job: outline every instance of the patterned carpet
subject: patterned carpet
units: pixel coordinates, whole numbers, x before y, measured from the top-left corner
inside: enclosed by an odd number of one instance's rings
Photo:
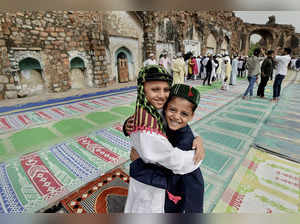
[[[273,105],[268,101],[261,99],[257,99],[249,101],[245,101],[241,99],[237,99],[223,107],[214,113],[208,116],[204,119],[197,122],[192,125],[192,129],[203,138],[206,151],[206,155],[201,167],[204,178],[205,185],[204,210],[207,213],[211,212],[231,180],[232,177],[244,159],[247,154],[256,134],[260,128],[261,123],[267,118],[272,109]]]
[[[211,114],[202,120],[193,124],[192,129],[201,135],[204,141],[206,151],[206,155],[201,167],[204,178],[205,185],[204,206],[204,210],[206,213],[210,213],[216,205],[223,193],[225,191],[233,176],[243,162],[253,143],[257,134],[273,109],[275,108],[275,104],[271,103],[270,100],[272,96],[272,83],[270,83],[266,88],[265,94],[267,99],[255,98],[251,100],[243,100],[240,98],[230,103]],[[294,74],[290,74],[283,84],[283,86],[287,86],[290,82],[294,80]]]
[[[0,151],[1,159],[5,162],[0,163],[0,212],[13,214],[20,213],[30,213],[44,210],[54,205],[61,199],[98,177],[117,167],[129,159],[130,144],[121,131],[121,124],[126,117],[133,113],[136,95],[134,91],[118,95],[102,97],[101,98],[46,108],[41,111],[27,112],[1,117],[6,121],[10,121],[9,126],[1,126],[3,132],[11,131],[11,133],[2,135],[6,137],[0,140]],[[228,92],[226,96],[221,96],[218,89],[202,93],[203,107],[210,107],[210,111],[214,111],[238,96],[236,92]],[[10,122],[18,116],[24,118],[28,114],[35,114],[28,125],[18,125],[21,120],[14,123]],[[241,86],[235,89],[243,89],[246,82],[241,80]],[[53,138],[61,141],[51,146]],[[47,114],[49,119],[42,119],[42,114]],[[124,164],[124,169],[128,170],[128,162]],[[39,147],[43,144],[50,144],[50,146]],[[48,126],[41,127],[44,121]],[[90,124],[94,130],[90,132]],[[30,125],[39,127],[30,128]],[[199,84],[195,81],[195,87]],[[52,118],[57,120],[52,122]]]
[[[300,83],[295,83],[290,85],[288,89],[283,93],[279,102],[272,112],[270,116],[265,122],[262,128],[258,134],[255,140],[255,144],[259,147],[284,158],[287,158],[294,161],[300,162],[300,101],[299,97],[300,93]],[[296,79],[300,80],[299,75]]]
[[[0,139],[0,152],[1,158],[6,157],[5,162],[0,163],[0,213],[30,213],[44,210],[54,205],[61,199],[120,165],[124,171],[128,172],[130,146],[127,138],[123,137],[121,130],[122,121],[134,111],[135,91],[121,95],[129,95],[127,102],[120,100],[119,95],[103,97],[96,102],[107,103],[86,111],[77,102],[69,104],[77,108],[81,107],[83,112],[79,111],[69,117],[62,117],[52,123],[49,119],[46,127],[38,123],[38,129],[23,126],[19,131],[4,135],[5,138]],[[192,84],[200,88],[201,96],[201,104],[192,123],[192,128],[203,137],[206,150],[206,156],[201,168],[205,179],[205,211],[210,213],[230,182],[233,175],[247,154],[252,143],[263,121],[265,121],[273,106],[270,102],[262,99],[254,99],[250,101],[244,101],[237,99],[247,86],[247,82],[243,79],[235,86],[230,86],[230,91],[212,90],[207,91],[206,86],[201,93],[201,87],[198,80]],[[32,141],[34,147],[27,149],[26,142],[33,138],[39,139],[39,133],[43,131],[44,141]],[[60,141],[54,144],[50,144],[52,136],[49,132],[55,135]],[[270,87],[266,92],[269,97],[271,93]],[[27,131],[34,130],[35,137]],[[49,145],[39,148],[42,143]],[[66,107],[66,104],[54,107]],[[44,109],[53,111],[53,107]],[[20,142],[25,141],[23,148]],[[19,115],[26,114],[28,112],[17,114]],[[9,128],[5,124],[3,128]],[[20,151],[15,147],[20,147]]]
[[[104,214],[115,213],[123,213],[126,201],[128,190],[129,177],[122,169],[118,168],[104,175],[89,183],[69,196],[63,200],[61,202],[64,208],[69,213],[100,213]]]
[[[0,134],[22,129],[28,128],[51,122],[68,118],[88,113],[92,111],[97,111],[128,103],[134,101],[136,97],[135,90],[130,92],[125,92],[121,94],[103,97],[90,100],[83,100],[78,102],[72,103],[56,106],[49,106],[45,109],[35,109],[34,111],[24,112],[20,112],[16,114],[1,116],[0,119]]]
[[[234,176],[232,180],[213,212],[218,213],[263,213],[267,214],[284,212],[285,213],[300,213],[300,206],[299,202],[300,198],[300,164],[286,160],[262,151],[252,148],[247,156]]]

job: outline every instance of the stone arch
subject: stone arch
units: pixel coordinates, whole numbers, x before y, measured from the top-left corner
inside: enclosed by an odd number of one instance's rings
[[[116,81],[119,82],[126,82],[132,79],[129,78],[132,77],[135,70],[134,64],[133,61],[133,57],[131,52],[127,47],[123,46],[117,49],[113,55],[115,64],[114,65],[116,73]],[[127,66],[127,72],[129,74],[125,74],[126,70],[126,69],[125,69],[121,71],[120,68],[125,68],[122,66]],[[121,77],[126,76],[126,78],[123,78]],[[120,58],[122,61],[124,62],[120,62]],[[127,61],[124,63],[126,64],[122,63],[125,62],[123,60]]]
[[[249,33],[248,38],[249,43],[250,43],[250,39],[253,34],[257,34],[261,36],[262,38],[259,43],[261,46],[262,47],[267,49],[271,49],[274,44],[275,37],[274,36],[273,32],[271,30],[264,28],[256,28]]]
[[[45,91],[45,82],[42,75],[42,68],[40,62],[36,59],[31,57],[28,57],[24,58],[18,62],[19,72],[17,77],[19,91],[18,92],[18,96],[21,97],[36,95],[41,93]]]
[[[287,38],[284,44],[284,47],[287,47],[293,49],[298,47],[299,46],[299,42],[298,38],[294,35],[292,35],[288,37]]]
[[[92,67],[90,56],[84,51],[79,51],[73,50],[68,52],[69,58],[70,72],[69,74],[71,74],[71,60],[72,62],[75,58],[79,58],[75,60],[82,60],[84,65],[84,71],[83,71],[85,83],[85,87],[92,87],[94,86],[93,81],[93,65]],[[79,67],[78,69],[80,69]],[[78,70],[77,72],[79,72]],[[70,79],[70,75],[69,76]],[[72,86],[72,83],[71,84]]]
[[[73,89],[82,89],[86,87],[87,87],[87,79],[85,73],[85,69],[86,69],[84,61],[81,57],[75,56],[77,57],[73,57],[70,61],[70,70],[69,77],[72,90]]]
[[[215,36],[214,37],[213,33],[210,32],[207,37],[206,46],[206,54],[215,54],[217,49],[217,40]]]
[[[230,45],[230,41],[229,37],[225,35],[223,38],[223,40],[220,47],[220,53],[223,54],[229,54]]]

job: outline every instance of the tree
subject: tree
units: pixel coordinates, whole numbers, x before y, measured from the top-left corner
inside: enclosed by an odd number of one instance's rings
[[[259,45],[259,42],[255,43],[251,42],[250,44],[250,48],[248,54],[248,56],[252,56],[253,54],[254,49],[262,47]]]

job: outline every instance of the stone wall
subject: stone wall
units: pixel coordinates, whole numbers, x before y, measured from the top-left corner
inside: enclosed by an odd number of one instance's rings
[[[0,99],[19,97],[24,87],[20,85],[20,71],[19,64],[21,60],[29,57],[38,61],[41,68],[41,77],[45,91],[54,92],[66,91],[72,87],[70,76],[70,63],[73,58],[78,57],[84,61],[85,67],[83,73],[87,87],[101,87],[114,84],[118,81],[116,54],[123,49],[130,59],[129,68],[129,79],[134,81],[143,61],[148,57],[150,53],[154,53],[158,59],[160,53],[165,49],[169,51],[171,57],[179,51],[184,53],[189,50],[193,50],[197,54],[205,55],[208,51],[208,38],[212,37],[216,44],[215,53],[248,54],[251,34],[258,33],[264,36],[271,47],[281,46],[286,47],[292,47],[295,55],[299,54],[299,34],[295,33],[294,27],[290,25],[279,25],[275,23],[262,25],[245,23],[232,12],[219,10],[197,11],[180,11],[176,10],[162,11],[137,11],[133,12],[115,11],[27,11],[8,12],[0,9]],[[30,85],[33,89],[41,87]]]
[[[6,89],[10,93],[3,97],[9,98],[13,98],[17,96],[18,88],[17,90],[18,83],[15,81],[11,81],[11,77],[15,76],[16,72],[20,71],[19,64],[20,60],[29,57],[37,59],[41,65],[42,69],[42,76],[48,91],[60,92],[68,90],[71,85],[69,77],[70,71],[70,63],[71,57],[77,56],[82,58],[86,61],[88,65],[86,73],[89,85],[97,87],[105,86],[108,81],[108,76],[105,61],[105,40],[101,25],[101,14],[96,12],[50,11],[25,11],[13,13],[1,11],[0,16],[1,20],[0,33],[1,55],[1,76],[4,76],[3,67],[3,62],[7,60],[6,68],[8,73],[6,78],[2,78],[2,85],[8,79],[10,83]],[[15,84],[16,88],[11,87]]]

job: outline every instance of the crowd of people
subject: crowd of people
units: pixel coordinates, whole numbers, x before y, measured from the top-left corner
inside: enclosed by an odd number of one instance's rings
[[[263,98],[265,97],[264,92],[268,81],[274,78],[273,95],[272,101],[278,102],[280,94],[281,83],[287,73],[287,69],[289,69],[300,71],[300,58],[291,57],[291,51],[289,48],[269,50],[258,48],[253,51],[252,56],[233,55],[231,58],[228,54],[215,54],[217,55],[209,54],[202,56],[197,56],[190,52],[183,54],[180,52],[175,55],[172,59],[169,57],[167,51],[161,54],[157,63],[154,54],[150,54],[148,59],[144,62],[144,66],[154,64],[163,66],[173,77],[173,84],[181,84],[185,82],[185,80],[203,80],[202,84],[211,86],[214,81],[222,81],[221,89],[225,91],[229,89],[231,85],[236,85],[237,78],[248,78],[249,84],[241,99],[251,99],[253,96],[253,89],[256,82],[258,85],[257,96]]]

